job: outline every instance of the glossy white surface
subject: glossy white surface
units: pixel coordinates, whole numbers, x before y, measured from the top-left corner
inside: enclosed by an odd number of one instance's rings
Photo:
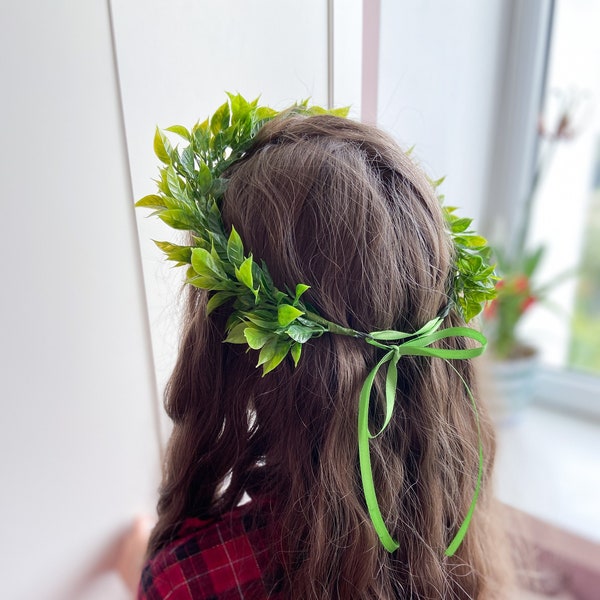
[[[600,542],[600,422],[536,406],[532,406],[523,412],[519,421],[514,424],[498,427],[498,450],[496,468],[496,492],[500,499],[508,504],[590,540]]]

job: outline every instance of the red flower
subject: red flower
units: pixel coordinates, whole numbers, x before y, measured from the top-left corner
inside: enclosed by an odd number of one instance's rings
[[[516,293],[520,293],[526,291],[529,287],[529,280],[527,276],[523,275],[518,275],[520,276],[517,276],[514,283]]]
[[[530,295],[523,301],[520,308],[521,308],[521,313],[523,313],[529,309],[537,300],[536,296]]]

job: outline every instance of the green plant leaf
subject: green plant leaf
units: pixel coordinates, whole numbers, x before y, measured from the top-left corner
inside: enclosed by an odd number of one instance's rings
[[[345,106],[347,107],[342,107],[331,109],[328,111],[330,115],[337,116],[342,118],[346,118],[348,115],[350,110],[350,106]]]
[[[241,239],[239,235],[232,225],[231,231],[227,243],[227,255],[230,262],[235,266],[240,266],[244,259],[244,253],[243,244]]]
[[[235,267],[235,274],[237,279],[247,287],[253,291],[254,291],[253,287],[252,262],[252,257],[248,256],[242,263],[239,268]]]
[[[295,341],[301,344],[307,342],[311,338],[313,334],[313,330],[308,327],[293,323],[295,324],[290,325],[286,330],[287,335]]]
[[[260,107],[256,110],[255,114],[257,121],[262,121],[269,120],[275,117],[278,113],[277,111],[269,107]]]
[[[294,299],[293,304],[293,306],[297,306],[301,296],[311,287],[305,284],[297,284],[296,286]]]
[[[217,134],[229,126],[230,111],[228,102],[225,102],[220,106],[214,114],[210,121],[210,126],[211,132],[215,135]]]
[[[279,339],[274,353],[271,359],[263,364],[263,376],[265,375],[274,369],[283,361],[285,357],[288,353],[290,349],[291,344]]]
[[[262,348],[269,340],[276,336],[271,332],[252,327],[247,327],[244,332],[245,337],[248,344],[250,348],[257,350]]]
[[[166,254],[168,259],[183,264],[191,262],[192,247],[176,245],[168,242],[158,241],[153,242]]]
[[[184,187],[175,170],[171,165],[167,169],[167,183],[170,191],[173,196],[178,200],[185,203],[187,202],[187,196],[183,193]]]
[[[458,218],[452,221],[451,228],[453,233],[460,233],[466,231],[472,223],[472,219],[466,218]]]
[[[191,145],[186,147],[183,151],[181,155],[181,163],[184,168],[186,172],[190,177],[194,177],[195,173],[194,156],[193,149]]]
[[[192,137],[191,141],[195,151],[199,153],[205,153],[209,150],[210,144],[210,133],[208,119],[201,124],[196,125],[192,130]]]
[[[208,301],[206,308],[206,313],[207,315],[211,314],[214,310],[226,302],[235,295],[230,292],[226,292],[222,291],[214,294]]]
[[[296,343],[291,346],[291,348],[290,352],[294,362],[294,366],[297,367],[301,354],[302,349],[302,345],[300,343]]]
[[[212,182],[212,175],[210,169],[204,161],[199,164],[199,168],[197,176],[197,181],[199,188],[200,194],[206,194],[210,189]]]
[[[170,155],[172,152],[172,148],[168,140],[157,127],[155,132],[154,141],[154,150],[157,157],[165,164],[170,165],[172,161]]]
[[[163,197],[156,195],[147,195],[142,198],[135,203],[135,207],[139,207],[157,209],[166,208],[167,206],[164,201]]]
[[[280,326],[285,327],[293,322],[297,317],[301,316],[305,313],[295,307],[288,304],[282,304],[278,306],[278,322]]]
[[[524,259],[523,268],[524,273],[527,277],[531,277],[535,272],[545,252],[545,248],[543,245],[538,247],[535,251],[526,255]]]
[[[199,275],[189,276],[186,279],[186,283],[191,285],[200,289],[209,290],[219,290],[219,282],[215,279],[211,277],[203,275]]]
[[[226,279],[226,274],[222,268],[211,254],[210,252],[203,248],[193,248],[191,255],[191,263],[194,270],[197,274],[218,279]]]
[[[276,351],[278,339],[277,336],[272,336],[263,346],[260,351],[258,362],[256,366],[258,367],[270,361],[273,357]]]
[[[192,230],[196,227],[197,223],[189,212],[179,209],[167,209],[169,210],[164,210],[158,213],[158,217],[168,225],[175,229]]]
[[[247,344],[246,338],[244,334],[245,330],[248,326],[248,323],[242,322],[237,324],[230,329],[226,338],[224,341],[228,343],[241,344]]]
[[[191,138],[190,132],[184,127],[180,125],[172,125],[174,126],[167,127],[166,130],[175,133],[186,140],[189,141]]]

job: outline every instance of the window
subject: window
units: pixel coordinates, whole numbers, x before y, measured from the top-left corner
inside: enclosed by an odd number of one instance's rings
[[[540,121],[541,129],[538,152],[546,166],[534,205],[531,244],[545,243],[548,250],[539,274],[542,281],[563,280],[552,289],[548,310],[533,311],[526,328],[528,336],[535,339],[542,348],[544,362],[547,367],[541,389],[542,396],[571,407],[600,410],[600,38],[597,34],[597,25],[600,21],[600,4],[594,0],[555,0],[548,53],[547,74]],[[552,142],[551,136],[558,132],[563,137]]]

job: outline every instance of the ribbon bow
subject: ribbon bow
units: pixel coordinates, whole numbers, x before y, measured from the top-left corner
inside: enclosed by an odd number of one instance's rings
[[[363,491],[371,520],[384,547],[391,553],[400,546],[391,536],[382,517],[376,495],[372,472],[369,445],[369,440],[382,434],[388,425],[392,417],[396,393],[397,377],[397,365],[401,357],[407,355],[429,356],[449,360],[473,358],[483,353],[487,343],[485,336],[476,330],[466,327],[452,327],[438,331],[443,320],[440,316],[427,323],[415,333],[408,333],[389,330],[370,333],[366,338],[367,343],[388,351],[367,376],[360,393],[358,417],[358,438],[359,460]],[[479,493],[483,470],[483,453],[477,408],[472,393],[464,379],[452,365],[450,365],[461,379],[471,400],[477,424],[479,441],[479,466],[476,486],[471,504],[466,516],[458,531],[445,552],[447,556],[452,556],[461,544],[471,520]],[[388,364],[385,389],[386,411],[384,423],[376,433],[372,434],[369,428],[368,417],[372,386],[378,371],[386,362]],[[473,339],[479,343],[479,347],[464,349],[442,349],[428,347],[433,343],[442,339],[458,336]],[[400,341],[396,344],[388,344],[380,342]]]

